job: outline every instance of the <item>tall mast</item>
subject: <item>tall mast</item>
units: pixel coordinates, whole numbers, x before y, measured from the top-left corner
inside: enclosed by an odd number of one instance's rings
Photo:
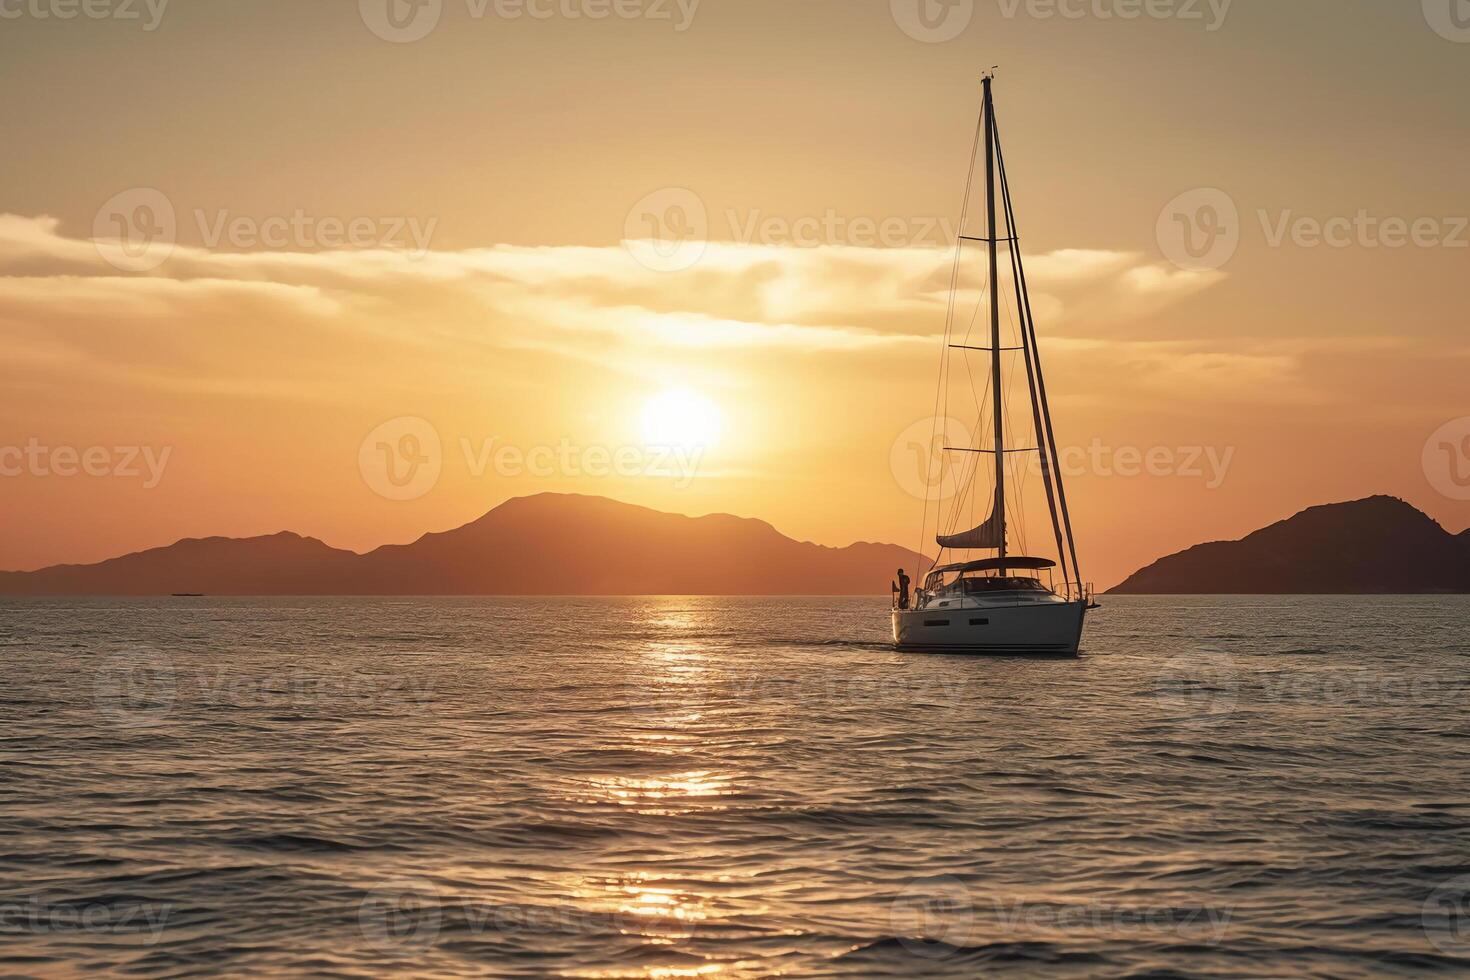
[[[995,154],[995,125],[991,87],[992,78],[988,74],[983,77],[986,157],[987,229],[988,244],[991,327],[991,379],[994,440],[995,482],[994,514],[999,530],[999,544],[998,557],[1003,560],[1006,556],[1005,511],[1005,460],[1002,413],[1001,374],[1001,349],[998,280],[998,239],[994,166]]]

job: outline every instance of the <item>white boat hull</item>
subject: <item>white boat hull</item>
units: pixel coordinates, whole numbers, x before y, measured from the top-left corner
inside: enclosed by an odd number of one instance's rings
[[[892,629],[895,646],[903,650],[924,650],[981,653],[1037,653],[1074,656],[1079,648],[1087,605],[1086,601],[1041,601],[1004,605],[961,605],[892,611]]]

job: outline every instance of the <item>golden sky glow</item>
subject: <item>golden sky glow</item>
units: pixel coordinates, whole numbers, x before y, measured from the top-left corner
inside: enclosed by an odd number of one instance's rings
[[[1383,492],[1403,496],[1458,532],[1470,510],[1426,473],[1422,453],[1436,428],[1468,413],[1465,321],[1464,83],[1470,80],[1470,46],[1436,34],[1416,4],[1237,3],[1216,31],[1178,21],[1046,20],[978,3],[970,27],[951,41],[924,44],[897,27],[888,4],[703,2],[684,31],[651,20],[474,20],[452,2],[429,37],[400,45],[373,36],[351,5],[269,3],[171,6],[153,32],[119,23],[25,19],[0,24],[8,99],[0,114],[9,145],[0,192],[0,445],[85,451],[136,447],[138,475],[59,476],[67,457],[4,477],[0,569],[93,560],[190,536],[298,531],[356,551],[458,525],[509,497],[549,490],[601,494],[676,512],[756,515],[798,539],[918,543],[920,510],[894,444],[932,414],[955,214],[978,103],[978,69],[1000,62],[997,100],[1060,442],[1073,452],[1068,484],[1085,572],[1104,587],[1168,550],[1245,532],[1311,504]],[[390,499],[365,480],[358,461],[370,432],[403,417],[427,421],[439,441],[437,478],[414,499]],[[1223,266],[1192,268],[1159,239],[1160,214],[1178,194],[1222,188],[1238,211],[1238,248]],[[173,215],[166,258],[121,255],[105,242],[112,200],[136,220],[142,187],[161,193]],[[648,252],[638,228],[691,217],[698,254]],[[1358,215],[1421,224],[1422,243],[1389,244]],[[1346,230],[1348,244],[1314,243],[1302,219]],[[977,304],[983,283],[968,274],[960,302]]]

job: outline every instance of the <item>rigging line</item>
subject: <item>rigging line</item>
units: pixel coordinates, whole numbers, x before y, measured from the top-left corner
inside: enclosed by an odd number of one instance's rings
[[[1022,296],[1026,288],[1019,247],[1010,250],[1013,280],[1017,296],[1017,305],[1023,320],[1018,328],[1025,358],[1034,434],[1041,449],[1039,454],[1042,470],[1043,485],[1046,494],[1058,557],[1062,567],[1064,581],[1067,580],[1067,561],[1049,464],[1038,399],[1033,359],[1038,356],[1027,342],[1026,322],[1030,314],[1029,301]],[[1004,169],[1002,152],[1001,157],[1001,184],[1005,210],[1007,235],[1018,238],[1016,227],[1013,202],[1010,197],[1008,177]]]
[[[964,495],[969,497],[970,503],[970,526],[974,526],[974,513],[977,496],[973,493],[974,479],[977,474],[980,461],[978,455],[973,461],[972,470],[964,486]],[[968,352],[962,356],[964,362],[972,396],[975,406],[977,423],[981,416],[980,401],[976,394],[972,366]],[[963,509],[963,501],[954,514],[956,521],[959,515],[959,511]],[[952,524],[952,531],[960,530]]]
[[[1015,492],[1006,495],[1008,521],[1014,523],[1017,531],[1017,543],[1021,545],[1024,554],[1024,513],[1021,505],[1023,489],[1016,477],[1016,454],[1009,454],[1009,458],[1004,460],[1009,484],[1015,487]],[[1014,364],[1012,364],[1003,395],[1006,414],[1010,414],[1011,395],[1014,383]],[[1014,432],[1014,426],[1010,426],[1011,431]]]
[[[1067,561],[1052,483],[1038,402],[1035,373],[1033,369],[1033,359],[1036,355],[1027,342],[1027,319],[1029,315],[1029,303],[1023,299],[1025,283],[1019,248],[1012,248],[1010,252],[1013,280],[1017,296],[1017,305],[1022,321],[1018,328],[1024,351],[1034,433],[1039,447],[1043,447],[1039,455],[1042,468],[1042,475],[1057,552],[1063,573],[1063,580],[1067,580]],[[1010,197],[1008,177],[1004,170],[1002,154],[1001,159],[1001,183],[1007,234],[1017,238],[1013,203]]]
[[[954,336],[955,293],[954,284],[962,257],[957,249],[955,264],[951,276],[951,290],[947,313],[945,344],[940,353],[941,362],[938,388],[936,392],[936,409],[929,448],[931,455],[939,441],[939,431],[943,419],[950,417],[950,389],[953,373],[953,363],[949,354],[947,342]],[[931,468],[931,480],[938,478],[939,486],[926,486],[926,497],[921,534],[921,550],[926,547],[924,535],[927,528],[928,495],[933,491],[937,527],[943,523],[943,478],[946,461],[942,456],[937,458],[931,456],[931,466],[937,462],[937,473]],[[962,208],[962,222],[968,209],[967,202]],[[938,412],[941,397],[943,401],[943,415]],[[969,185],[967,185],[967,200],[969,195]]]
[[[983,304],[977,303],[966,326],[964,335],[961,340],[968,342],[972,334]],[[988,269],[982,275],[980,283],[980,296],[983,301],[987,291],[990,287]]]
[[[974,181],[974,173],[981,137],[984,130],[985,111],[984,105],[978,119],[961,207],[959,228],[963,231],[968,213]],[[945,345],[949,341],[953,324],[956,290],[962,254],[963,242],[957,241],[952,269],[944,335]],[[936,390],[934,409],[934,418],[931,428],[930,452],[937,440],[937,431],[940,424],[939,412],[940,394],[944,387],[945,369],[948,352],[947,346],[942,346],[940,351],[939,384]],[[928,495],[930,488],[926,486],[926,492],[917,554],[921,556],[926,552],[925,533],[927,529]],[[936,500],[936,524],[942,517],[942,502]]]
[[[1026,487],[1025,472],[1021,467],[1022,460],[1008,460],[1008,475],[1016,487],[1014,512],[1016,517],[1017,531],[1017,540],[1024,554],[1026,551],[1029,539],[1025,510],[1023,504]],[[1016,360],[1012,359],[1008,367],[1005,395],[1005,411],[1010,415],[1018,367]],[[1008,293],[1001,293],[1005,298],[1005,304],[1009,324],[1013,327],[1018,338],[1021,334],[1021,327],[1017,318],[1018,309],[1012,309]],[[1014,252],[1008,249],[1011,253],[1008,257],[1012,264],[1014,277]]]
[[[1076,547],[1059,466],[1057,460],[1056,445],[1036,338],[1034,319],[1030,312],[1029,291],[1025,284],[1023,261],[1018,253],[1015,258],[1020,275],[1021,295],[1027,314],[1029,344],[1034,354],[1037,385],[1046,432],[1046,440],[1051,450],[1055,484],[1066,533],[1066,541],[1072,560],[1072,568],[1080,587],[1082,578],[1076,555]],[[997,154],[1002,183],[1009,213],[1008,221],[1014,234],[1019,234],[1015,227],[1014,210],[1011,205],[1003,158],[999,144],[998,130],[994,125],[992,107],[992,128],[996,130]]]
[[[952,534],[959,530],[960,518],[968,499],[970,503],[971,514],[973,518],[974,499],[970,494],[973,484],[974,472],[966,473],[962,463],[955,474],[959,491],[952,504],[947,526],[948,530],[940,533]],[[963,361],[973,397],[974,393],[973,373],[968,356],[964,356]],[[951,355],[949,379],[953,384],[953,355]],[[948,406],[949,389],[946,388],[946,406]],[[978,461],[974,464],[978,467]]]
[[[968,490],[970,477],[965,471],[966,462],[962,459],[955,462],[953,473],[955,477],[955,492],[948,502],[949,514],[947,520],[942,520],[936,531],[940,534],[949,534],[954,533],[961,509]]]
[[[968,343],[971,339],[980,311],[980,304],[977,304],[971,317],[966,325],[965,332],[959,339]],[[984,295],[984,289],[981,290],[982,302]]]
[[[948,525],[949,531],[940,533],[954,533],[959,530],[958,524],[968,498],[972,519],[974,514],[974,507],[978,498],[970,495],[974,485],[974,479],[978,472],[979,460],[977,456],[972,472],[960,484],[961,490],[951,507]],[[973,371],[968,356],[964,356],[964,360],[971,387],[972,397],[975,397],[975,387],[973,381]],[[977,424],[981,418],[982,414],[979,398],[976,398]],[[990,381],[987,372],[985,392],[988,396]]]
[[[938,433],[943,423],[950,415],[950,386],[953,373],[953,364],[946,347],[939,352],[941,361],[938,387],[936,391],[936,416],[931,428],[931,441],[928,448],[932,458],[933,447],[939,440]],[[938,470],[930,477],[931,481],[936,478],[940,481],[938,486],[926,485],[926,497],[923,519],[926,526],[921,528],[921,541],[927,524],[928,496],[933,491],[937,525],[943,518],[943,499],[942,495],[944,459],[937,460]],[[955,298],[952,288],[947,310],[945,344],[954,337]],[[951,278],[953,284],[961,258],[958,250]],[[943,415],[939,411],[939,405],[942,397]],[[967,203],[962,210],[962,215],[969,208]],[[967,197],[970,192],[967,185]]]
[[[1026,348],[1024,353],[1034,433],[1039,447],[1043,447],[1038,455],[1042,470],[1042,480],[1047,500],[1057,553],[1063,571],[1063,581],[1067,580],[1067,561],[1051,478],[1041,421],[1036,388],[1035,374],[1033,368],[1033,352],[1025,342],[1026,333],[1023,327],[1021,340]],[[1008,233],[1015,234],[1011,224],[1014,216],[1007,183],[1003,174],[1002,189],[1006,199]],[[1019,295],[1024,283],[1023,277],[1018,265],[1019,253],[1012,255],[1012,262],[1018,296],[1018,305],[1022,304]]]
[[[950,516],[946,526],[940,529],[941,534],[954,534],[960,531],[960,518],[968,500],[971,504],[971,510],[973,515],[973,499],[971,495],[974,484],[974,480],[979,464],[978,455],[969,473],[957,482],[958,492],[951,504]],[[957,469],[963,474],[963,461]]]
[[[1012,479],[1017,489],[1015,494],[1018,531],[1017,536],[1023,554],[1029,554],[1029,529],[1026,510],[1024,503],[1028,486],[1026,460],[1018,453],[1014,458],[1007,461],[1010,468]]]
[[[975,330],[975,320],[980,319],[980,303],[975,303],[975,310],[970,311],[970,322],[964,325],[964,336],[961,336],[961,341],[970,342],[970,336]],[[985,297],[985,289],[989,288],[985,281],[980,281],[980,298]]]
[[[950,505],[950,512],[948,520],[937,530],[942,534],[953,534],[959,531],[960,517],[973,487],[974,474],[973,470],[978,469],[978,460],[972,465],[972,472],[965,474],[963,460],[957,466],[957,492]]]
[[[981,404],[981,397],[977,394],[974,382],[973,369],[968,352],[962,356],[965,366],[976,413],[977,427],[980,419],[984,416]],[[987,372],[985,393],[988,395],[990,380]]]
[[[968,475],[961,470],[960,491],[951,504],[948,521],[943,521],[943,515],[941,510],[939,533],[953,534],[960,530],[961,517],[968,502],[971,518],[969,526],[975,526],[974,513],[979,500],[978,495],[972,495],[974,480],[978,473],[978,458]],[[985,414],[974,382],[973,367],[968,354],[962,356],[976,413],[977,427]],[[985,395],[989,394],[991,381],[989,372],[986,372]],[[946,387],[946,412],[948,404],[948,387]],[[952,380],[953,370],[951,366],[949,376]],[[975,308],[978,316],[979,305]]]

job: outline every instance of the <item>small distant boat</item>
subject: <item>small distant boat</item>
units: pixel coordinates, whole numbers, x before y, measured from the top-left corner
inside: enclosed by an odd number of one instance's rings
[[[983,108],[965,193],[951,285],[939,382],[941,402],[949,412],[948,383],[954,373],[971,381],[964,404],[974,404],[977,417],[971,446],[941,446],[948,416],[935,418],[935,449],[976,463],[959,465],[952,495],[931,484],[925,507],[925,532],[933,508],[940,552],[912,599],[896,590],[891,617],[896,648],[984,653],[1077,654],[1087,611],[1095,607],[1091,585],[1082,581],[1061,474],[1008,181],[995,118],[991,73],[983,77]],[[1008,497],[1008,484],[1024,483],[1025,472],[1010,471],[1025,454],[1038,461],[1055,558],[1011,552],[1007,532],[1024,533],[1025,500],[1019,491]],[[967,244],[984,245],[988,256],[988,334],[971,343],[970,331],[981,307],[960,335],[956,318]],[[1009,446],[1002,355],[1021,359],[1029,402],[1028,445]],[[984,146],[986,224],[984,237],[964,235],[981,142]],[[1005,241],[1016,302],[1007,304],[1014,342],[1002,346],[998,245]],[[990,487],[989,516],[971,527],[982,494],[973,491],[983,472]],[[968,358],[983,354],[986,370],[976,369]],[[963,371],[952,371],[950,360],[964,358]],[[976,388],[976,371],[985,381],[984,397]],[[997,222],[997,203],[1001,204],[1003,226]],[[987,414],[990,439],[983,438]],[[947,550],[954,560],[941,564]],[[978,465],[989,456],[993,466]]]
[[[203,597],[204,593],[183,592],[179,593],[174,593],[170,595],[173,597]]]

